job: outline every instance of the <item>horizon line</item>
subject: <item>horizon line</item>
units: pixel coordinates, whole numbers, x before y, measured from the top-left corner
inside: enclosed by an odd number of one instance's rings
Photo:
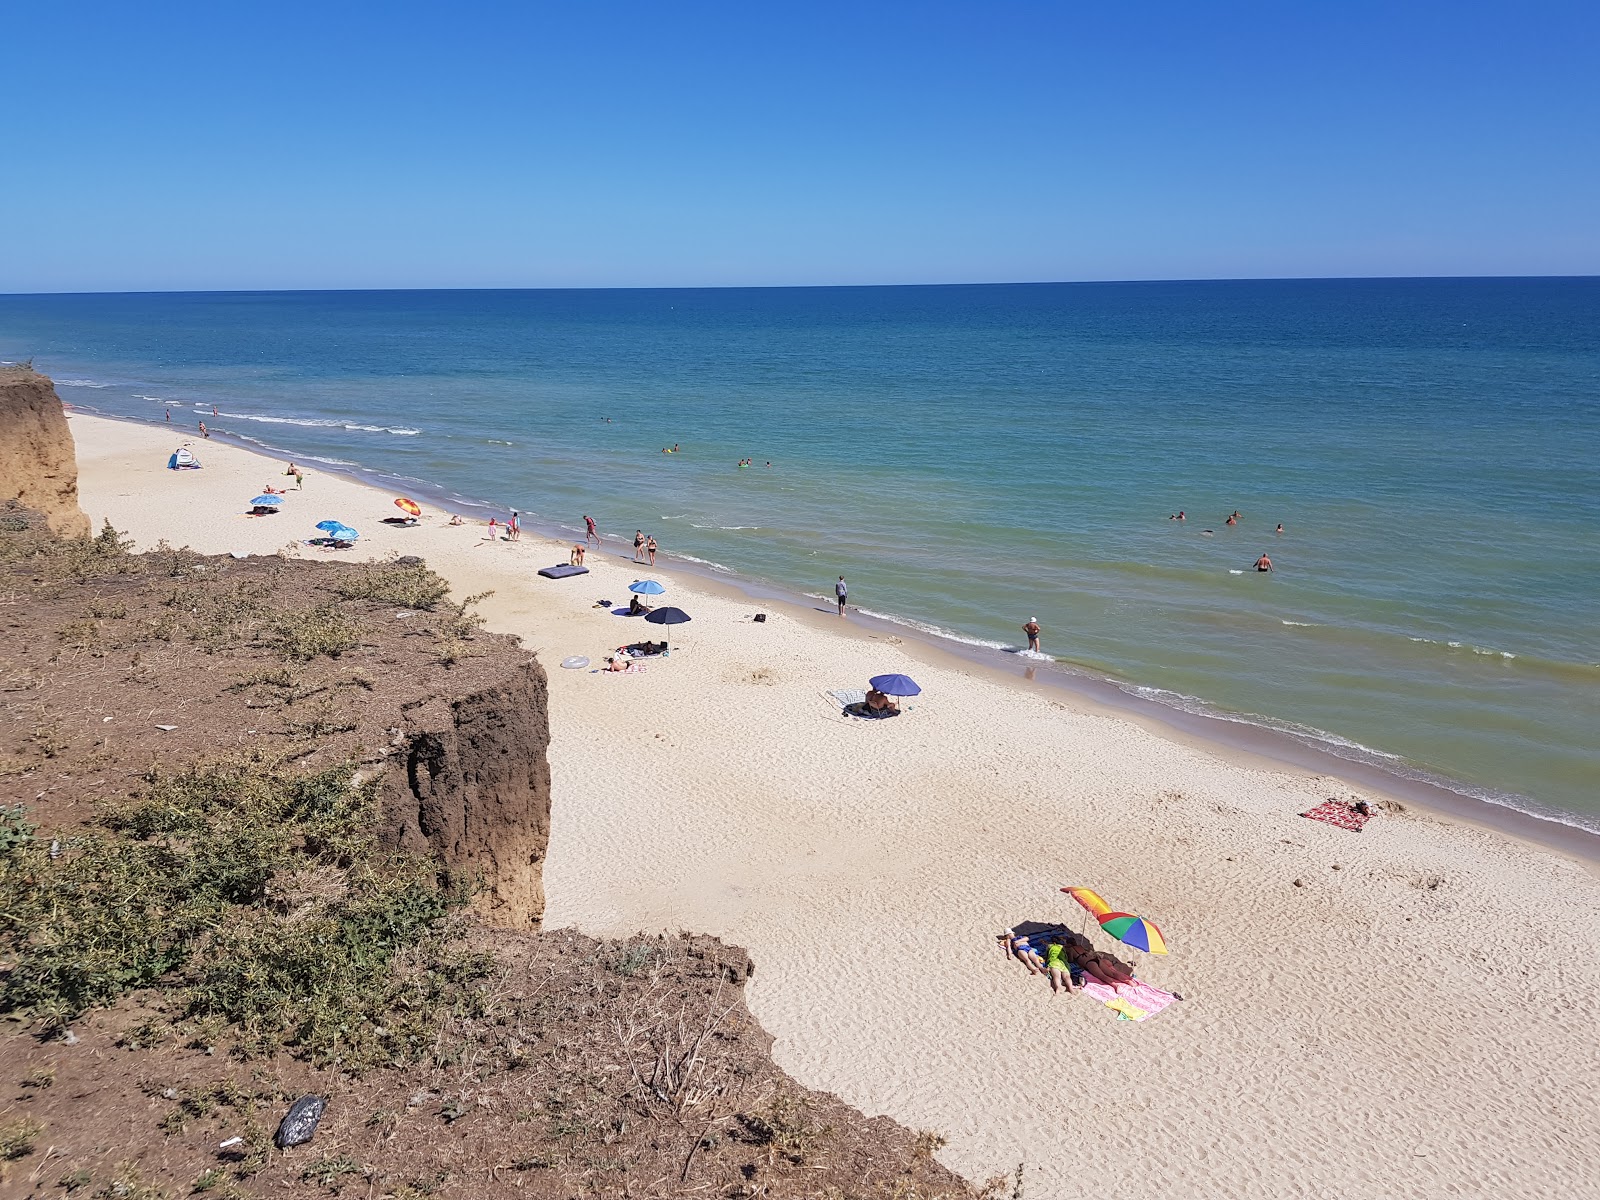
[[[0,291],[2,297],[146,295],[235,295],[258,294],[436,292],[541,292],[827,290],[897,288],[1026,287],[1091,286],[1195,283],[1436,281],[1521,280],[1571,280],[1600,279],[1600,274],[1495,274],[1439,275],[1269,276],[1216,276],[1153,278],[1054,280],[1006,280],[894,283],[571,285],[485,285],[358,287],[351,286],[305,287],[143,288],[83,290]]]

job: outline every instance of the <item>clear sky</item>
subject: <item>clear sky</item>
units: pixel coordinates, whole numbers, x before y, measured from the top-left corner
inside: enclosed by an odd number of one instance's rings
[[[0,291],[341,287],[474,287],[935,282],[1279,276],[1600,273],[1600,5],[1591,0],[1482,3],[1471,0],[1040,0],[543,2],[41,0],[7,6],[0,89]]]

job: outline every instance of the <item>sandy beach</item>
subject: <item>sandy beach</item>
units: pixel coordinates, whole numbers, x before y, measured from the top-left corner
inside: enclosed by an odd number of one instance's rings
[[[1583,863],[1363,793],[1380,812],[1359,835],[1297,816],[1330,796],[1356,797],[1348,783],[1254,765],[975,667],[936,649],[866,631],[823,610],[752,600],[661,565],[636,567],[619,528],[588,556],[589,576],[551,582],[534,572],[567,558],[568,546],[528,533],[512,544],[430,508],[417,528],[392,528],[392,494],[316,471],[276,517],[246,518],[244,500],[283,479],[283,463],[216,442],[195,443],[203,471],[167,471],[177,432],[74,414],[83,508],[149,547],[161,540],[209,552],[327,554],[303,543],[330,516],[362,530],[355,557],[420,554],[464,596],[489,590],[487,623],[536,649],[550,675],[554,829],[545,870],[546,923],[600,935],[681,929],[714,933],[748,948],[757,968],[748,996],[786,1070],[864,1110],[945,1135],[944,1162],[977,1182],[1021,1167],[1028,1197],[1575,1197],[1600,1195],[1600,1055],[1594,1016],[1600,995],[1600,878]],[[997,950],[995,932],[1028,920],[1093,925],[1058,888],[1081,884],[1162,925],[1173,953],[1151,960],[1092,935],[1181,1002],[1136,1023],[1085,996],[1057,996]],[[602,655],[659,629],[594,606],[648,574],[694,621],[672,631],[673,653],[628,676],[560,669],[563,657]],[[849,721],[824,693],[903,671],[924,688],[899,719]]]

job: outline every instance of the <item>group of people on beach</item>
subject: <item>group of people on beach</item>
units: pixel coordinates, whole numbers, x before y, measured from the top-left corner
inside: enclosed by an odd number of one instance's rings
[[[1075,994],[1086,980],[1093,980],[1114,988],[1134,981],[1130,966],[1095,948],[1085,936],[1063,927],[1022,934],[1007,929],[996,936],[1005,953],[1019,962],[1032,974],[1047,976],[1053,992]]]

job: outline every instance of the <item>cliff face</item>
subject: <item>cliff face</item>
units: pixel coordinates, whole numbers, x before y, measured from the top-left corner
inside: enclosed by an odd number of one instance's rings
[[[449,867],[479,875],[484,885],[478,911],[491,924],[516,928],[537,927],[543,908],[541,865],[548,839],[551,783],[548,762],[547,684],[539,663],[526,659],[502,682],[457,698],[434,697],[405,706],[405,726],[396,739],[399,759],[386,774],[383,841],[396,849],[428,854]]]
[[[64,412],[51,380],[26,368],[0,368],[0,500],[14,500],[43,515],[54,533],[80,537],[89,533],[89,521],[78,505],[77,474],[73,441]]]

